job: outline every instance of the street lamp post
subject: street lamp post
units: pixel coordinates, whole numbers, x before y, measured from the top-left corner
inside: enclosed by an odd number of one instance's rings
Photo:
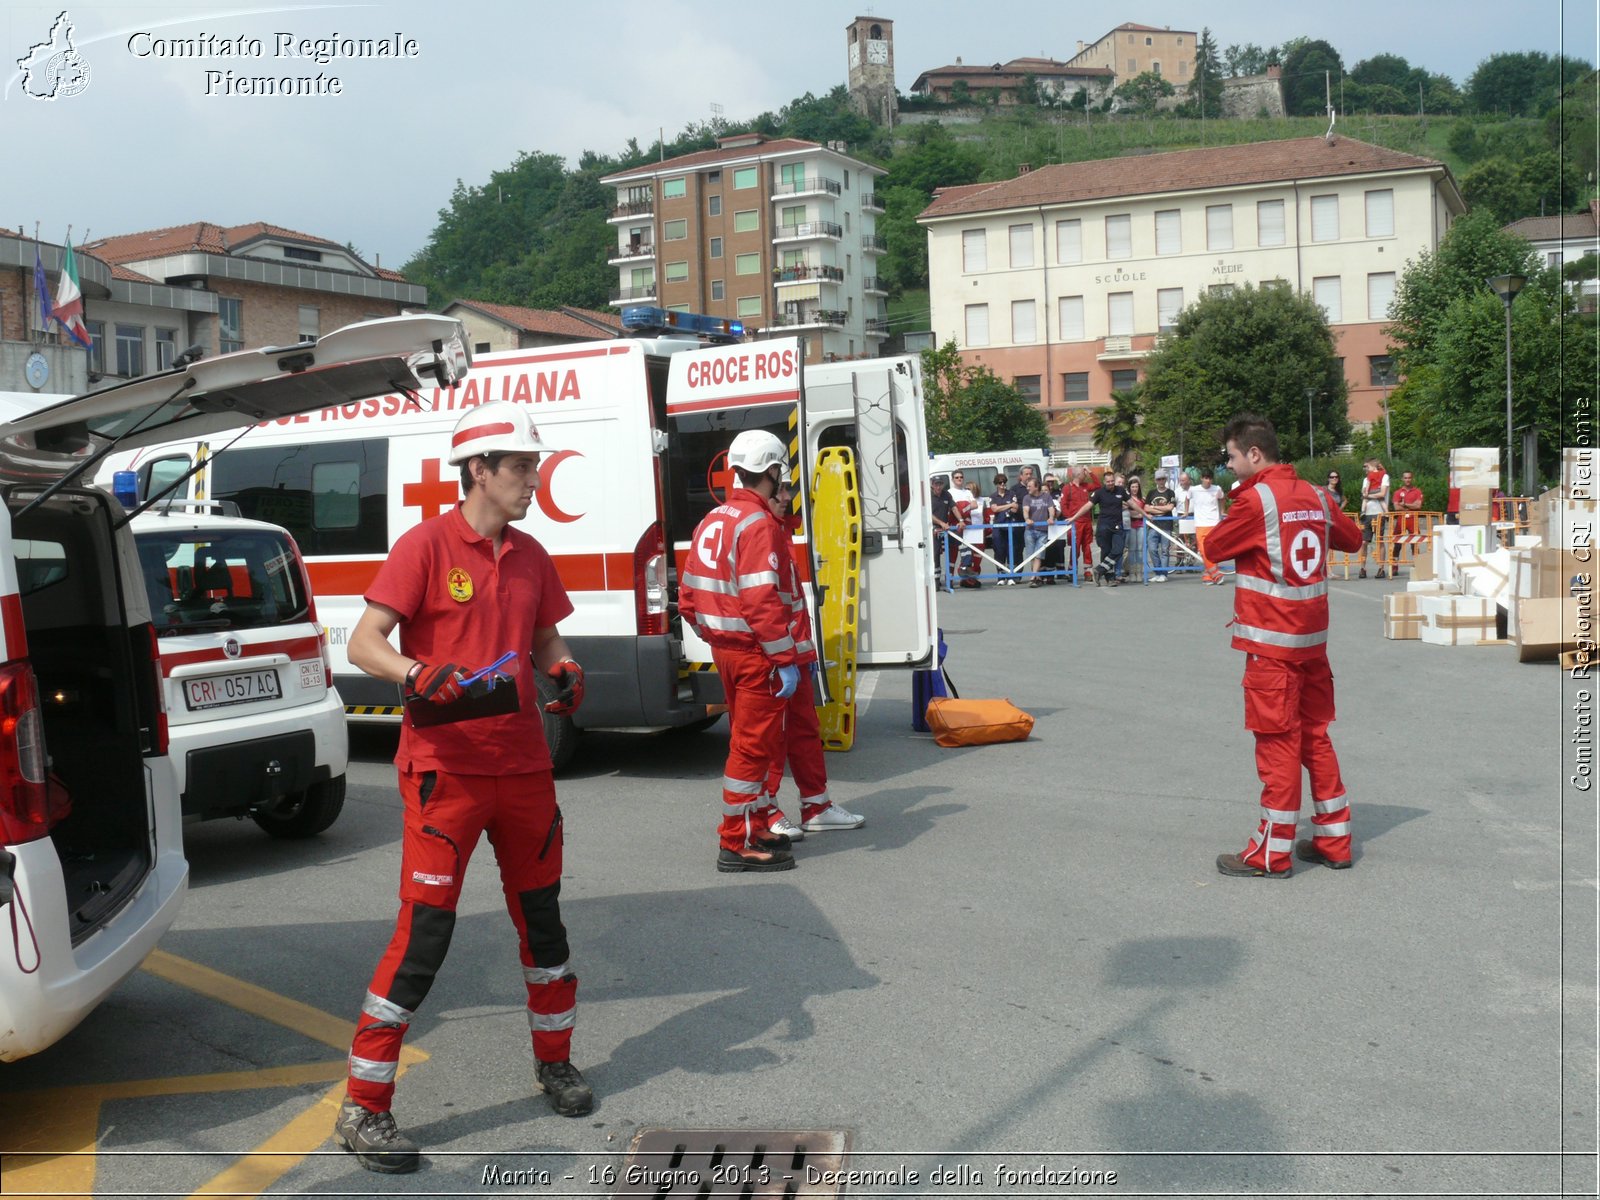
[[[1512,342],[1512,306],[1514,299],[1527,282],[1526,276],[1516,274],[1504,274],[1487,278],[1486,282],[1504,302],[1505,312],[1506,413],[1506,436],[1505,495],[1510,496],[1516,494],[1515,479],[1513,471],[1514,436],[1513,423]]]
[[[1315,455],[1313,402],[1316,394],[1316,389],[1308,386],[1305,390],[1308,412],[1308,458],[1313,460]]]

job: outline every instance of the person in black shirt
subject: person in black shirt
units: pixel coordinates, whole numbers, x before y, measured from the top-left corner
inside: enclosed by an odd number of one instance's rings
[[[1094,575],[1097,587],[1107,581],[1111,587],[1117,586],[1125,540],[1123,525],[1123,508],[1130,505],[1144,515],[1144,505],[1136,498],[1131,498],[1114,473],[1107,472],[1100,485],[1078,511],[1068,519],[1075,520],[1087,513],[1091,508],[1096,508],[1095,537],[1100,550],[1100,560],[1096,565]]]
[[[1019,558],[1020,540],[1018,523],[1021,519],[1020,506],[1007,484],[1007,476],[997,473],[994,477],[995,490],[988,498],[990,518],[994,527],[992,531],[995,558],[1009,569]],[[1014,582],[1014,577],[1006,573],[999,581],[999,585],[1006,586]]]
[[[1168,485],[1165,474],[1157,474],[1155,488],[1144,503],[1150,529],[1147,533],[1147,557],[1151,566],[1151,582],[1165,582],[1171,559],[1171,544],[1161,534],[1172,535],[1175,531],[1174,510],[1177,498]]]
[[[956,524],[955,503],[945,488],[945,480],[941,475],[930,480],[931,498],[930,503],[934,533],[935,565],[936,579],[942,590],[952,591],[944,579],[943,560],[947,543],[952,543]]]
[[[1064,573],[1066,568],[1065,559],[1066,538],[1056,538],[1048,543],[1041,561],[1041,567],[1046,572],[1045,583],[1053,586],[1056,582],[1055,574]],[[1062,489],[1057,477],[1052,474],[1047,474],[1044,481],[1044,489],[1050,494],[1059,514],[1063,501]]]

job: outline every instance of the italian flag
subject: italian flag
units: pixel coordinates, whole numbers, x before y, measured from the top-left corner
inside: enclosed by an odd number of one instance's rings
[[[91,347],[91,339],[83,320],[83,300],[79,284],[74,251],[69,239],[66,244],[63,264],[54,305],[54,316],[62,325],[71,337],[86,348]]]

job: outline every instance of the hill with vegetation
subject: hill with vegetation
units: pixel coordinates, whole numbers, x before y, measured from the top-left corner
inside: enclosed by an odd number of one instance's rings
[[[610,173],[714,146],[717,136],[744,130],[846,145],[849,154],[887,170],[876,191],[886,210],[877,225],[889,248],[878,269],[891,288],[890,310],[897,329],[926,328],[926,236],[916,219],[937,187],[1011,178],[1021,167],[1323,134],[1327,115],[1231,119],[1208,116],[1191,103],[1173,112],[1106,112],[1036,105],[978,108],[975,123],[916,123],[885,131],[854,114],[842,85],[821,96],[808,93],[780,109],[739,123],[720,120],[693,124],[670,141],[642,146],[633,139],[617,154],[586,152],[571,166],[555,155],[530,150],[477,185],[458,182],[427,243],[403,268],[409,278],[426,286],[435,308],[461,297],[532,307],[605,307],[617,275],[606,263],[616,235],[606,223],[616,192],[599,181]],[[1391,54],[1368,60],[1345,72],[1332,46],[1300,39],[1281,48],[1229,47],[1215,58],[1237,69],[1285,62],[1285,91],[1291,113],[1321,109],[1323,71],[1338,80],[1347,105],[1335,128],[1344,135],[1448,164],[1474,210],[1487,210],[1503,223],[1524,216],[1573,210],[1590,199],[1596,172],[1596,75],[1589,64],[1535,53],[1508,53],[1485,59],[1462,89]],[[1390,111],[1420,102],[1425,111]],[[1313,75],[1318,88],[1300,86]]]

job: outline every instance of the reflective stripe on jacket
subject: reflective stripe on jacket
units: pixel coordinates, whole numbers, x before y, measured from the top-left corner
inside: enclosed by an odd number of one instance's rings
[[[756,492],[736,487],[725,503],[710,511],[694,532],[679,581],[679,610],[708,644],[732,650],[761,652],[777,666],[805,661],[798,647],[794,624],[793,568],[788,539],[781,524]]]
[[[1330,547],[1347,551],[1361,548],[1361,531],[1354,521],[1329,505],[1325,492],[1301,480],[1290,464],[1273,464],[1236,489],[1233,505],[1221,522],[1207,533],[1206,555],[1217,563],[1232,559],[1236,566],[1232,646],[1269,658],[1301,660],[1325,656],[1328,625],[1327,556]]]

